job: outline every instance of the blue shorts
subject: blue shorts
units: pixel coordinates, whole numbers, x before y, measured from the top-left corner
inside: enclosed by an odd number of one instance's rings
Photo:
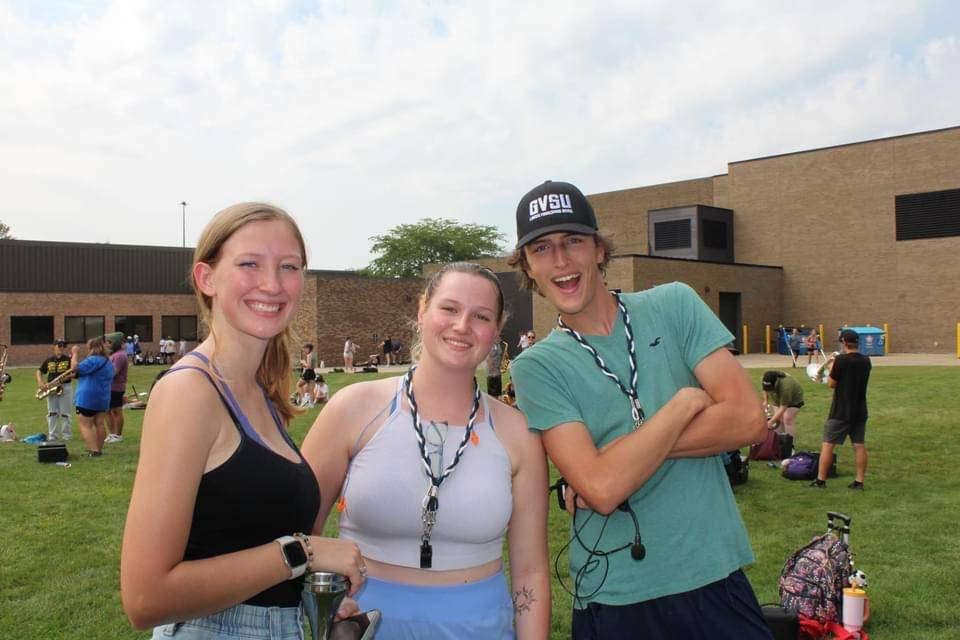
[[[516,637],[513,627],[514,613],[503,570],[492,576],[474,583],[449,586],[420,586],[384,581],[370,576],[356,597],[361,610],[378,609],[382,612],[381,623],[376,633],[376,640],[512,640]]]
[[[591,603],[585,609],[573,611],[572,636],[574,640],[601,640],[627,638],[650,640],[669,640],[680,638],[687,640],[773,640],[751,586],[741,570],[737,570],[726,578],[692,591],[662,597],[630,605],[619,606]]]
[[[154,627],[152,640],[164,640],[168,638],[175,638],[179,640],[304,640],[303,622],[300,607],[264,607],[240,604],[223,611],[201,618]]]

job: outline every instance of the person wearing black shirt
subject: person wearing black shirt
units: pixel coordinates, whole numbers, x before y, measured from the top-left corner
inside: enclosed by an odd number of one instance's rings
[[[73,387],[68,381],[61,384],[62,393],[50,393],[47,398],[48,441],[60,440],[69,441],[72,437]],[[43,389],[56,378],[70,370],[70,357],[64,353],[65,341],[59,340],[53,344],[53,355],[45,359],[35,373],[37,385]],[[41,378],[46,374],[46,382]]]
[[[848,435],[855,449],[856,469],[855,480],[847,487],[858,490],[863,490],[867,459],[867,451],[865,447],[865,430],[868,414],[867,410],[866,391],[872,365],[869,357],[858,351],[859,335],[851,330],[842,330],[840,338],[843,352],[834,359],[828,382],[834,393],[829,415],[825,424],[817,478],[809,485],[814,488],[825,488],[828,471],[832,461],[835,446],[842,445]]]

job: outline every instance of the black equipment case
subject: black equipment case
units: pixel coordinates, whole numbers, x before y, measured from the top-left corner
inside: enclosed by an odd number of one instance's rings
[[[66,445],[67,444],[57,443],[55,444],[42,444],[38,446],[38,462],[45,463],[66,462],[69,456]]]

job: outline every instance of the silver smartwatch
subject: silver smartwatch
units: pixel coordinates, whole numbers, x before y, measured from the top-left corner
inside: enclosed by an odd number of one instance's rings
[[[291,570],[291,579],[302,576],[306,572],[309,563],[307,555],[300,541],[291,536],[284,536],[275,540],[280,546],[285,565]]]

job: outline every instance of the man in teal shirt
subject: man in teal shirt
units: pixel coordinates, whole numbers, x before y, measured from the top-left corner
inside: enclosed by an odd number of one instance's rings
[[[638,638],[771,638],[754,595],[740,568],[754,559],[718,453],[761,440],[766,424],[747,375],[724,347],[733,338],[692,289],[678,282],[624,295],[607,292],[603,277],[612,247],[599,233],[593,208],[575,185],[549,181],[525,194],[517,209],[518,244],[511,261],[524,284],[552,302],[559,311],[558,329],[514,360],[511,368],[519,406],[527,416],[530,428],[541,432],[546,452],[577,495],[570,550],[571,587],[574,593],[573,639]]]

